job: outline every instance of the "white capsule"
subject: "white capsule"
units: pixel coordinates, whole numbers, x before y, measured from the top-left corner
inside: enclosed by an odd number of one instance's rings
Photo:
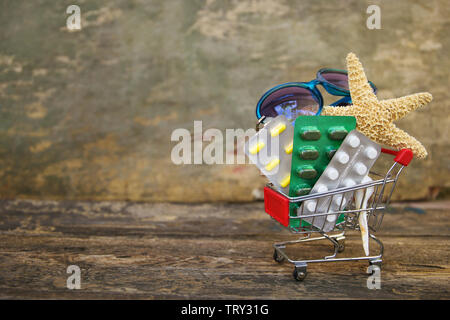
[[[365,175],[367,172],[367,168],[363,163],[359,162],[354,165],[354,171],[359,175]]]
[[[334,168],[329,168],[328,170],[327,168],[326,175],[327,177],[332,180],[336,180],[339,176],[339,172]]]
[[[343,183],[345,187],[352,187],[356,185],[356,182],[353,180],[349,178],[348,178],[346,179],[345,179]]]
[[[336,194],[333,198],[333,202],[337,205],[339,206],[341,205],[342,197],[343,196],[337,195],[336,197]]]
[[[353,148],[355,148],[359,146],[360,144],[360,139],[358,137],[354,136],[350,136],[347,141],[349,145]]]
[[[306,201],[305,204],[307,209],[312,212],[315,211],[316,205],[316,201],[314,200],[309,200],[311,201]]]
[[[338,159],[336,160],[342,164],[346,164],[349,160],[349,155],[345,152],[340,152],[335,155],[335,157]]]
[[[336,219],[336,215],[327,215],[327,221],[330,222],[334,222]]]
[[[377,153],[378,154],[376,149],[372,147],[368,147],[364,152],[364,153],[368,158],[373,160],[374,159],[377,157]]]
[[[326,185],[319,185],[317,189],[317,193],[321,193],[329,191],[328,190],[328,189]]]

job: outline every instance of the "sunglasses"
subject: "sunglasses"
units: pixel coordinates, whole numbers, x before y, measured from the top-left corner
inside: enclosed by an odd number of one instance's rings
[[[348,73],[344,70],[326,68],[318,71],[315,79],[309,82],[291,82],[282,84],[274,87],[266,92],[259,101],[256,108],[256,115],[258,119],[263,122],[266,117],[275,117],[282,114],[286,116],[290,121],[294,121],[299,115],[320,115],[323,107],[323,97],[317,87],[319,84],[330,94],[336,96],[344,96],[330,105],[333,106],[344,106],[352,104],[348,83]],[[368,81],[375,93],[377,89],[373,83]]]

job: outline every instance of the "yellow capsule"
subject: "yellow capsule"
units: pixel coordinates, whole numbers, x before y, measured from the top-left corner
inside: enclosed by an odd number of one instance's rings
[[[265,169],[268,171],[271,171],[272,170],[280,163],[280,159],[278,158],[276,158],[272,160],[266,165]]]
[[[290,175],[287,175],[284,179],[280,181],[281,188],[282,186],[283,188],[287,186],[290,182]]]
[[[293,150],[293,142],[292,142],[286,146],[284,150],[285,150],[286,154],[291,154]]]
[[[265,143],[262,141],[257,141],[259,142],[254,145],[254,146],[249,149],[250,154],[254,154],[258,153],[261,149],[265,147]]]
[[[275,127],[271,129],[271,136],[273,137],[277,136],[283,132],[286,128],[286,124],[284,123],[280,123],[275,126]]]

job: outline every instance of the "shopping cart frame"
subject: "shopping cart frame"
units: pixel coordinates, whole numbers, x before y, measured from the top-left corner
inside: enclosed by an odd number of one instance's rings
[[[289,229],[291,233],[304,235],[299,239],[275,243],[273,259],[280,263],[286,260],[294,265],[293,277],[299,281],[304,280],[307,274],[307,264],[313,263],[368,260],[370,265],[381,267],[384,248],[383,244],[374,234],[381,226],[385,210],[389,203],[399,177],[404,168],[409,164],[413,157],[411,149],[403,149],[398,151],[382,148],[381,153],[395,155],[394,162],[390,168],[384,176],[370,171],[371,175],[380,179],[350,187],[345,187],[326,192],[296,197],[291,197],[274,189],[272,184],[268,184],[264,189],[265,210],[270,216]],[[377,254],[366,256],[337,258],[337,255],[345,250],[345,234],[347,230],[359,230],[359,215],[363,212],[367,213],[369,239],[378,246]],[[322,258],[301,260],[290,258],[285,251],[286,246],[318,240],[329,240],[335,248],[333,254]],[[317,204],[314,214],[303,215],[303,206],[299,205],[300,213],[293,217],[290,213],[290,204],[298,204],[313,199],[320,201],[329,201],[328,212],[324,213],[317,213]],[[314,220],[319,216],[330,216],[341,217],[341,222],[337,218],[333,230],[324,232],[325,219],[321,227],[314,224]],[[363,203],[368,193],[369,187],[374,193],[367,199],[370,205],[365,208],[355,208],[355,195],[358,190],[364,191]],[[329,211],[334,197],[339,196],[343,199],[347,193],[351,193],[350,201],[344,206],[342,201],[337,211]],[[293,220],[298,220],[298,227],[292,227]],[[321,235],[316,237],[310,237],[314,233]]]

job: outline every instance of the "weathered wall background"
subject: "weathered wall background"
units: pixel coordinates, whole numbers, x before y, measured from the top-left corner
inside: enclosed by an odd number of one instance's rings
[[[397,125],[423,141],[430,154],[425,161],[415,161],[405,173],[396,194],[397,199],[419,199],[449,188],[449,96],[450,9],[446,0],[397,1],[317,0],[259,0],[221,1],[217,0],[163,1],[128,0],[66,1],[35,0],[29,1],[1,0],[0,5],[0,198],[97,199],[125,199],[151,201],[251,201],[265,182],[253,165],[173,165],[170,159],[171,148],[177,143],[169,141],[172,131],[177,128],[193,129],[193,120],[203,120],[203,128],[252,128],[255,122],[254,107],[261,94],[274,85],[289,81],[309,81],[322,66],[345,68],[345,55],[352,50],[360,57],[369,78],[377,84],[380,98],[391,98],[422,91],[430,91],[435,98],[431,104],[400,121]],[[66,7],[72,4],[81,6],[82,30],[69,33],[66,28]],[[369,4],[379,4],[382,11],[382,30],[366,29],[366,10]]]

